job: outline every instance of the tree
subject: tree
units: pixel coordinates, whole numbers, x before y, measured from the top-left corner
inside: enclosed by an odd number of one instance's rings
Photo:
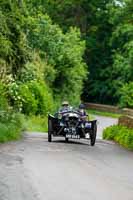
[[[56,0],[58,1],[46,1],[45,5],[46,9],[53,20],[59,24],[64,29],[65,33],[70,26],[75,26],[80,28],[82,34],[82,38],[84,38],[86,42],[86,49],[84,59],[88,66],[88,78],[85,82],[84,87],[84,91],[82,96],[83,100],[90,101],[106,103],[112,103],[111,101],[110,94],[108,94],[108,89],[104,81],[107,80],[109,73],[108,67],[112,65],[111,51],[111,47],[109,46],[109,42],[111,35],[112,30],[112,26],[109,21],[109,16],[108,12],[107,5],[112,0],[95,0],[97,1],[89,0],[91,1],[83,0],[78,1],[74,0],[68,0],[62,1]]]
[[[29,50],[25,33],[24,34],[23,26],[25,22],[24,23],[24,18],[25,18],[23,13],[17,2],[7,1],[2,0],[1,2],[0,0],[0,47],[1,45],[0,54],[0,58],[5,60],[7,64],[9,69],[14,76],[19,73],[21,69],[24,65],[29,59]]]
[[[80,102],[80,97],[82,90],[83,85],[83,81],[86,77],[86,65],[83,61],[82,57],[84,53],[85,45],[84,41],[81,40],[79,30],[76,28],[70,28],[68,32],[64,34],[58,25],[52,23],[52,22],[48,16],[43,14],[39,12],[36,16],[29,17],[29,26],[32,31],[30,31],[28,36],[29,44],[33,49],[38,49],[42,58],[42,59],[46,60],[49,66],[52,66],[53,70],[52,70],[55,74],[54,78],[50,84],[53,89],[54,93],[57,98],[68,98],[71,102],[76,103]]]
[[[132,65],[132,37],[133,39],[132,32],[132,15],[133,7],[132,0],[122,0],[118,1],[112,0],[100,0],[92,1],[82,0],[78,1],[74,0],[56,1],[52,0],[50,1],[46,0],[44,4],[47,11],[54,21],[60,25],[63,29],[65,33],[70,26],[75,26],[80,28],[83,37],[86,41],[86,49],[85,53],[84,58],[88,66],[88,78],[84,84],[84,91],[82,95],[83,100],[97,102],[101,103],[118,104],[120,96],[119,91],[123,84],[127,82],[132,81],[133,74]]]
[[[112,55],[113,63],[111,69],[110,77],[109,81],[112,82],[111,86],[115,92],[112,93],[112,97],[117,100],[115,101],[117,102],[121,101],[121,88],[127,88],[123,86],[128,84],[126,83],[133,82],[133,39],[132,41],[133,35],[133,23],[132,17],[133,5],[131,0],[125,0],[123,4],[117,4],[119,5],[114,4],[110,4],[109,6],[110,22],[113,26],[113,30],[112,35],[110,41],[112,51]]]

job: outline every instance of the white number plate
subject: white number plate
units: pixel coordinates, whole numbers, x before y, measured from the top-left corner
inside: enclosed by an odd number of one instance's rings
[[[76,139],[80,139],[80,135],[78,135],[66,134],[66,138]]]

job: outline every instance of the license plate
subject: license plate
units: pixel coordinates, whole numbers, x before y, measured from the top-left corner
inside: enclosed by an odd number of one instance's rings
[[[66,134],[66,138],[76,139],[80,139],[80,135],[78,135]]]

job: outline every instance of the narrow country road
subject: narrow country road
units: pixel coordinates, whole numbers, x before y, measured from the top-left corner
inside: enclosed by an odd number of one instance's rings
[[[35,133],[25,134],[24,138],[20,141],[7,143],[8,144],[0,144],[0,200],[133,200],[133,153],[124,149],[112,142],[102,140],[101,136],[103,128],[112,124],[118,123],[116,119],[96,116],[99,122],[98,127],[98,135],[95,147],[89,146],[87,141],[82,140],[78,141],[71,141],[66,144],[62,138],[56,139],[51,143],[47,143],[47,134]]]

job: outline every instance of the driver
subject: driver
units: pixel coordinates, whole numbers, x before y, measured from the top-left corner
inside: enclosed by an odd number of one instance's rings
[[[58,118],[60,113],[62,116],[64,111],[64,113],[70,110],[72,108],[69,106],[69,102],[67,101],[63,101],[62,103],[62,107],[57,111],[59,112],[56,112],[54,116],[57,118]]]
[[[79,111],[81,119],[83,120],[81,121],[86,121],[87,120],[87,116],[88,116],[85,110],[85,105],[84,104],[80,104],[79,107],[78,111]]]
[[[68,101],[64,101],[62,102],[62,106],[59,110],[59,114],[61,112],[66,112],[70,110],[69,102]]]
[[[87,120],[88,116],[88,115],[85,110],[85,105],[84,104],[80,104],[79,107],[78,112],[79,110],[81,120],[82,122],[81,127],[84,128],[91,128],[91,125],[92,124],[88,123],[88,118]],[[90,137],[89,134],[90,133],[85,133],[85,138],[89,139],[88,138]]]

